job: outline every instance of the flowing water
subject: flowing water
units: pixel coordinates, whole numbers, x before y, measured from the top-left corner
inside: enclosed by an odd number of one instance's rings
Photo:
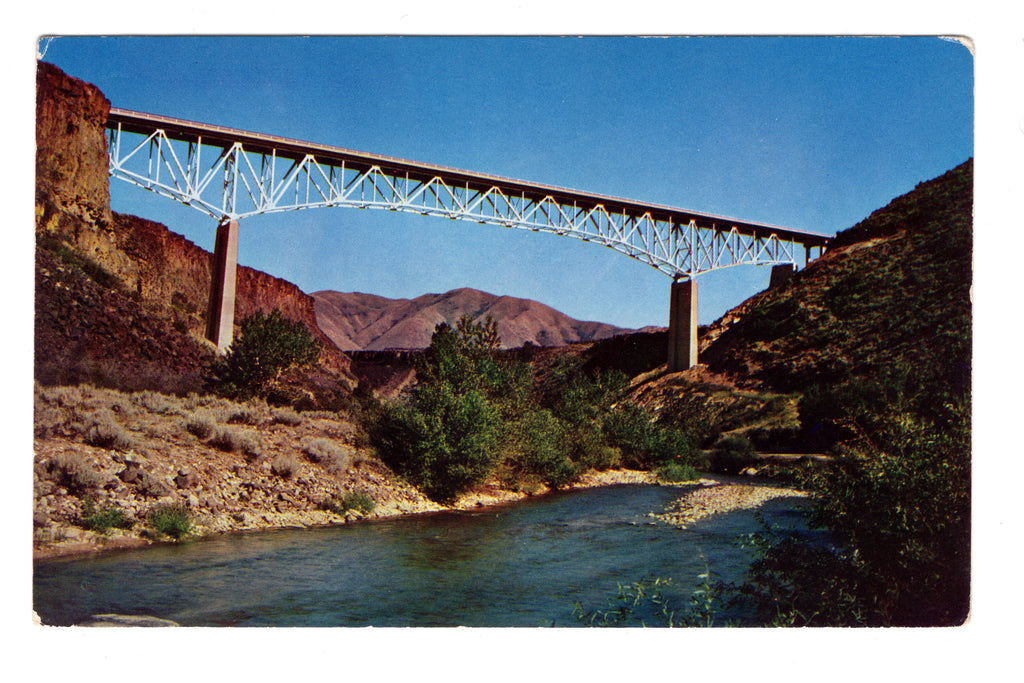
[[[186,544],[117,552],[89,558],[49,560],[35,564],[33,606],[45,624],[64,625],[83,622],[92,614],[109,613],[158,616],[189,626],[578,626],[573,604],[580,603],[586,611],[605,609],[619,586],[653,577],[672,579],[668,596],[676,606],[685,607],[701,573],[710,568],[713,578],[740,581],[754,553],[741,542],[746,534],[763,530],[762,522],[788,528],[805,527],[802,500],[780,498],[760,508],[760,519],[750,510],[717,515],[683,530],[652,521],[646,514],[660,512],[681,493],[673,487],[626,485],[558,493],[504,507],[425,515],[309,530],[284,530],[230,535]]]

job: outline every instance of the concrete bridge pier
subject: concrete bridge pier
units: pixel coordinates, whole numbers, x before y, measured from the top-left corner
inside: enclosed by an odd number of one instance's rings
[[[224,219],[218,227],[213,258],[210,298],[207,320],[207,339],[216,344],[219,353],[224,353],[233,341],[233,331],[236,284],[238,234],[239,222],[234,219]]]
[[[680,280],[674,280],[671,287],[668,354],[668,372],[684,371],[697,364],[698,352],[697,321],[698,301],[696,280],[691,277]]]

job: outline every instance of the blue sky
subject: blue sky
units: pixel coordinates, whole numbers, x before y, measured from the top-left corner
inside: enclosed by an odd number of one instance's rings
[[[960,43],[934,38],[843,38],[271,37],[63,37],[42,43],[45,60],[99,87],[115,106],[278,135],[827,234],[849,227],[897,196],[973,156],[973,57]],[[250,218],[242,222],[239,261],[296,283],[308,293],[323,288],[405,298],[464,286],[541,301],[577,318],[633,327],[667,324],[670,278],[621,254],[573,239],[407,214],[351,209],[318,209]],[[216,225],[207,215],[115,180],[111,187],[113,209],[159,221],[210,250]],[[769,269],[744,265],[700,276],[700,321],[709,322],[767,285]]]

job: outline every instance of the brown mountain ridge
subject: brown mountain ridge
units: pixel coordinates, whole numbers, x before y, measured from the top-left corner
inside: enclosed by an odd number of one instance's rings
[[[460,288],[448,292],[427,294],[411,299],[391,299],[371,294],[328,291],[313,292],[318,326],[339,348],[346,351],[427,348],[436,325],[443,323],[454,326],[463,314],[480,321],[490,314],[497,322],[503,348],[517,348],[529,343],[538,346],[559,346],[581,342],[595,341],[633,331],[603,323],[577,320],[546,305],[532,300],[496,295],[470,288]]]

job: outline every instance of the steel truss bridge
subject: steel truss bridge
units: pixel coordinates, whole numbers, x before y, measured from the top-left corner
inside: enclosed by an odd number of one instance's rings
[[[797,263],[797,247],[822,249],[828,241],[823,235],[696,213],[690,211],[361,152],[114,108],[108,117],[110,175],[176,200],[216,218],[237,220],[261,214],[313,208],[340,207],[386,209],[569,236],[609,247],[677,279],[736,265]]]
[[[200,210],[219,221],[207,335],[222,351],[230,344],[233,328],[234,290],[239,219],[261,214],[315,208],[340,207],[386,209],[562,235],[600,244],[653,267],[673,279],[669,334],[669,369],[684,369],[697,363],[696,275],[735,265],[771,265],[796,269],[798,248],[803,246],[805,263],[810,261],[812,249],[822,254],[830,238],[820,234],[736,220],[680,209],[279,137],[111,107],[107,122],[110,175]]]

